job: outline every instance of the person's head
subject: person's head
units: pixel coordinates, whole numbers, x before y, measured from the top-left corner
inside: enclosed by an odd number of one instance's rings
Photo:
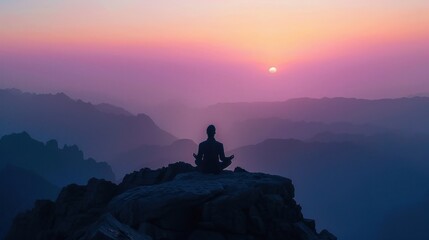
[[[215,137],[214,136],[216,133],[216,129],[214,125],[210,125],[208,126],[206,131],[209,138],[211,137]]]

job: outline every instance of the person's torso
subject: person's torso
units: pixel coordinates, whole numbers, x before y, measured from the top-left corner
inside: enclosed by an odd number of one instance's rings
[[[202,146],[203,160],[208,162],[217,163],[219,162],[219,156],[221,149],[221,143],[220,143],[213,139],[209,139],[202,143]]]

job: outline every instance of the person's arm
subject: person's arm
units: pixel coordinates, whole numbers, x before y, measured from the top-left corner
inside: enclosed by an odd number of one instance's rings
[[[234,157],[234,155],[233,155],[229,157],[227,157],[225,156],[223,144],[220,144],[219,155],[220,160],[223,161],[229,161],[233,159]]]
[[[198,154],[196,154],[194,153],[193,155],[196,160],[201,160],[202,158],[202,151],[203,153],[202,148],[202,144],[199,144],[198,150]]]

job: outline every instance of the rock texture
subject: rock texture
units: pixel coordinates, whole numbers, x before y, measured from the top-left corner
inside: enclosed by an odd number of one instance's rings
[[[35,239],[77,239],[81,240],[118,239],[181,239],[246,240],[269,239],[311,240],[323,239],[332,240],[337,238],[325,230],[318,234],[315,229],[315,221],[303,218],[301,208],[294,200],[294,188],[290,180],[282,177],[259,173],[249,173],[240,168],[233,172],[226,171],[218,175],[210,175],[197,172],[189,164],[177,163],[158,170],[146,169],[127,175],[119,186],[103,180],[91,179],[86,186],[70,185],[64,188],[55,202],[47,201],[38,201],[32,210],[17,216],[6,240]]]

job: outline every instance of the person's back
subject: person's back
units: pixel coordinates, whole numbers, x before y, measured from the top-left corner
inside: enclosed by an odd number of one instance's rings
[[[196,166],[203,172],[208,173],[218,173],[220,172],[231,164],[231,160],[235,157],[233,155],[229,157],[225,157],[224,151],[223,144],[215,140],[214,136],[215,134],[215,127],[211,124],[207,129],[208,139],[205,141],[199,144],[198,153],[197,155],[194,154]],[[223,162],[219,162],[220,159]]]

